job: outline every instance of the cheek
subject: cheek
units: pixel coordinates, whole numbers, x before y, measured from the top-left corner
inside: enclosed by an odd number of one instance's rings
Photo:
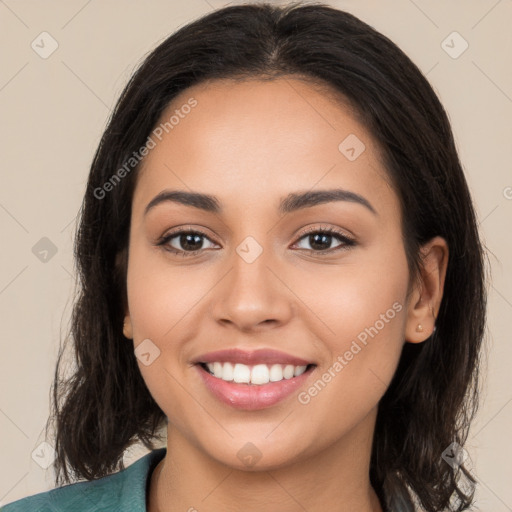
[[[315,414],[322,415],[326,409],[330,417],[342,422],[349,421],[345,414],[348,409],[354,413],[351,418],[363,417],[370,409],[376,405],[386,390],[395,372],[403,346],[406,317],[406,297],[408,281],[408,269],[404,251],[390,247],[351,259],[349,264],[329,273],[316,273],[303,279],[309,285],[295,291],[307,305],[312,304],[313,315],[309,314],[309,329],[317,333],[321,345],[328,348],[328,356],[322,363],[316,384],[302,396],[302,403],[315,402]],[[321,404],[330,404],[325,410]]]
[[[165,260],[157,251],[135,245],[130,254],[127,277],[128,302],[133,329],[133,341],[135,349],[145,343],[151,354],[149,364],[145,364],[139,358],[138,366],[142,377],[151,395],[172,423],[186,431],[194,418],[187,406],[191,397],[182,386],[185,363],[180,357],[182,346],[190,335],[187,325],[188,315],[193,315],[194,305],[206,293],[204,280],[198,280],[191,276],[191,271],[165,265]],[[148,344],[147,339],[151,340],[152,344]]]
[[[405,308],[400,300],[393,301],[392,297],[399,297],[399,293],[366,298],[363,294],[358,300],[350,301],[340,300],[338,306],[343,306],[337,318],[333,312],[330,318],[333,334],[324,337],[321,343],[329,348],[329,355],[318,369],[318,374],[309,387],[301,391],[297,398],[303,409],[305,417],[317,418],[315,422],[323,425],[325,439],[334,439],[341,432],[348,432],[354,427],[375,408],[386,391],[395,373],[403,345],[403,332],[405,324]]]
[[[174,327],[178,323],[193,311],[194,306],[207,294],[209,287],[208,282],[205,278],[205,271],[193,266],[182,267],[168,263],[163,255],[155,248],[147,249],[134,247],[130,257],[127,276],[128,303],[136,341],[145,338],[160,340],[166,337]]]
[[[329,340],[333,358],[344,350],[348,350],[347,344],[358,337],[364,342],[365,336],[370,337],[369,331],[376,335],[375,329],[391,342],[401,338],[400,334],[405,326],[404,320],[405,302],[409,277],[405,253],[400,245],[389,244],[388,246],[382,245],[377,249],[354,252],[338,266],[322,267],[305,266],[300,269],[301,279],[294,279],[294,291],[309,310],[307,316],[304,308],[304,318],[309,318],[310,328],[321,334],[324,340]]]

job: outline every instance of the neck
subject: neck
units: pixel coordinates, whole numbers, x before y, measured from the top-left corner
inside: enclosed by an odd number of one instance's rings
[[[203,512],[259,512],[270,504],[281,512],[296,512],[300,511],[317,512],[328,510],[339,512],[382,512],[382,508],[369,480],[369,467],[375,416],[374,411],[354,429],[337,442],[312,456],[298,460],[284,467],[245,471],[230,467],[210,457],[201,449],[194,445],[169,423],[168,427],[167,454],[155,470],[151,478],[148,512],[198,511]]]

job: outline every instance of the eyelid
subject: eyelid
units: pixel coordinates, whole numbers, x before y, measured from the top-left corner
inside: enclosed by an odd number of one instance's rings
[[[358,243],[353,235],[349,235],[344,231],[339,228],[330,226],[315,226],[308,228],[300,233],[297,237],[297,241],[292,245],[295,246],[304,238],[313,233],[323,233],[338,238],[342,244],[337,247],[321,251],[320,250],[304,249],[307,252],[316,256],[325,257],[334,255],[358,245]]]
[[[310,249],[302,249],[312,253],[323,256],[332,254],[357,245],[356,239],[353,235],[349,235],[344,231],[339,228],[331,227],[333,226],[316,225],[303,230],[295,237],[295,241],[292,246],[296,246],[302,239],[312,233],[322,233],[335,236],[343,243],[340,246],[322,251]],[[160,237],[154,245],[161,246],[166,250],[177,255],[188,256],[192,256],[207,250],[203,248],[193,251],[185,251],[178,249],[165,247],[171,239],[183,234],[197,234],[202,236],[207,239],[212,243],[218,245],[211,237],[200,228],[196,228],[191,226],[180,226],[168,232]]]
[[[202,236],[207,239],[212,243],[218,245],[208,234],[201,229],[190,226],[180,226],[170,231],[159,237],[155,244],[155,245],[160,246],[172,253],[181,254],[192,255],[204,251],[204,249],[200,249],[196,251],[182,251],[178,249],[173,248],[167,249],[165,247],[170,240],[180,235],[185,234],[197,234]]]
[[[321,225],[319,226],[318,225],[307,228],[298,235],[299,239],[311,233],[322,232],[326,232],[337,235],[350,241],[355,242],[356,238],[351,234],[348,233],[340,228],[335,227],[327,225]]]

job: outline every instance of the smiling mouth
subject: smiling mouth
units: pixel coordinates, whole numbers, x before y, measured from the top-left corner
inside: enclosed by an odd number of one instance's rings
[[[317,366],[312,364],[297,366],[289,364],[265,364],[247,365],[239,363],[221,362],[216,362],[206,363],[202,362],[198,364],[204,371],[217,378],[226,382],[233,382],[239,384],[262,386],[274,382],[278,382],[300,376]]]

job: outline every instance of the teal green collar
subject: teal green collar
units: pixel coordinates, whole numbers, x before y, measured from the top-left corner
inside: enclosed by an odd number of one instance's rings
[[[149,487],[151,473],[159,462],[163,459],[166,453],[166,447],[151,451],[121,471],[96,480],[77,482],[18,500],[1,508],[0,512],[32,512],[36,510],[56,512],[70,511],[79,512],[96,512],[100,511],[119,512],[146,512],[146,498]]]

